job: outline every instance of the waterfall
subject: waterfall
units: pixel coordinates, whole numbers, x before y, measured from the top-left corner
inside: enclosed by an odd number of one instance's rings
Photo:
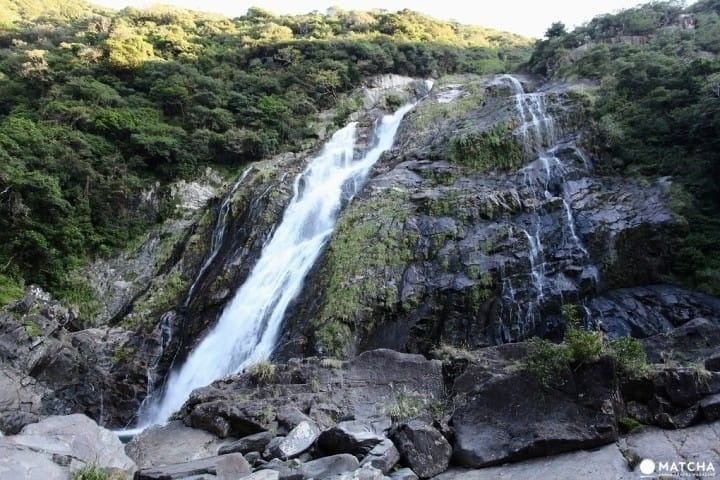
[[[520,122],[518,129],[524,149],[528,154],[541,149],[543,145],[548,146],[556,142],[556,128],[554,118],[547,112],[546,96],[543,92],[526,93],[518,79],[511,75],[501,75],[500,80],[509,84],[514,96],[516,113]]]
[[[294,194],[270,240],[264,247],[256,264],[247,279],[224,310],[215,326],[191,353],[181,368],[171,373],[163,396],[153,403],[141,419],[142,426],[163,422],[185,402],[192,390],[204,386],[225,375],[236,372],[270,356],[279,336],[283,316],[291,300],[299,294],[305,277],[317,259],[334,228],[340,207],[355,195],[363,184],[371,168],[384,152],[392,147],[395,134],[403,117],[414,105],[410,104],[399,109],[395,114],[385,116],[376,128],[376,144],[358,160],[353,159],[356,135],[356,124],[352,123],[335,133],[294,182]],[[212,250],[219,247],[222,237],[216,242],[214,237]],[[214,253],[209,256],[206,264],[212,260]],[[225,235],[221,228],[217,235]]]

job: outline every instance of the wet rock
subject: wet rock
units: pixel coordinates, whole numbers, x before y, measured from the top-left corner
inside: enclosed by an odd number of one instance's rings
[[[235,453],[226,455],[211,457],[182,463],[148,468],[140,470],[135,474],[135,480],[170,480],[181,479],[195,475],[211,474],[223,479],[228,480],[235,479],[252,473],[250,467],[241,454]]]
[[[86,416],[79,414],[64,416],[51,416],[37,423],[25,426],[18,435],[0,437],[0,478],[10,478],[18,480],[34,480],[38,478],[68,478],[69,474],[85,465],[99,465],[126,477],[132,475],[136,468],[135,464],[124,452],[122,444],[114,433],[99,426]],[[41,474],[46,476],[37,477]]]
[[[334,427],[329,430],[323,431],[318,440],[318,445],[322,450],[331,454],[338,453],[350,453],[360,455],[365,455],[374,447],[384,440],[384,436],[378,435],[371,426],[366,423],[359,421],[346,421],[339,423]]]
[[[189,428],[179,421],[173,421],[161,426],[157,425],[150,427],[137,435],[125,446],[125,451],[128,456],[133,459],[139,468],[144,468],[182,463],[194,460],[215,456],[220,440],[213,435],[203,430]]]
[[[445,438],[433,427],[420,421],[411,421],[400,426],[398,430],[393,434],[392,439],[401,454],[402,461],[406,464],[421,478],[428,478],[438,474],[447,469],[452,455],[452,448]]]
[[[392,441],[388,439],[384,439],[372,449],[362,461],[361,466],[369,465],[380,470],[385,474],[391,471],[400,460],[400,453]]]
[[[259,432],[259,433],[247,436],[222,446],[218,451],[220,455],[237,452],[244,454],[251,452],[262,452],[275,435],[269,431]]]

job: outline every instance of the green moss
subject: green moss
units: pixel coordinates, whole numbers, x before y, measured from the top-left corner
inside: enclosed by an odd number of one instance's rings
[[[117,345],[113,350],[112,355],[112,359],[114,364],[124,363],[128,361],[135,353],[135,348],[131,346]]]
[[[315,336],[319,347],[324,353],[339,357],[345,356],[345,348],[352,338],[352,326],[357,315],[370,310],[369,305],[380,305],[390,310],[398,307],[398,287],[404,267],[413,257],[413,249],[417,241],[417,235],[403,230],[403,225],[410,212],[411,204],[407,201],[408,192],[391,189],[376,194],[371,198],[352,204],[340,218],[328,250],[323,275],[326,285],[323,305],[319,314],[313,321],[316,328]],[[361,326],[368,331],[375,326],[369,323]]]
[[[154,286],[149,289],[134,305],[132,314],[124,317],[122,324],[128,328],[136,328],[141,325],[155,321],[158,316],[178,304],[188,287],[188,281],[183,278],[179,267],[177,265],[167,274],[163,277],[159,277],[154,280]]]
[[[618,423],[620,428],[623,433],[629,433],[643,428],[645,426],[633,418],[627,417],[623,417],[625,418],[620,419]]]
[[[469,167],[475,170],[484,172],[498,169],[507,170],[521,166],[525,157],[521,146],[512,134],[512,127],[508,124],[497,124],[490,129],[480,132],[471,132],[458,135],[450,139],[450,160],[455,163]]]

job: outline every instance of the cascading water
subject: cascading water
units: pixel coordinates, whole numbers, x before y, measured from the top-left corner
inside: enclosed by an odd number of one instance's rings
[[[528,284],[531,298],[524,306],[517,304],[515,287],[510,279],[503,279],[503,297],[505,302],[516,302],[519,317],[524,319],[516,333],[521,337],[528,333],[538,321],[546,296],[558,292],[562,298],[563,283],[568,281],[562,274],[555,276],[554,266],[547,267],[544,253],[542,216],[550,213],[545,210],[545,205],[552,204],[561,186],[564,226],[562,233],[565,245],[578,252],[585,263],[590,262],[590,256],[578,235],[571,205],[565,190],[565,180],[571,168],[558,157],[560,149],[568,149],[574,152],[588,171],[593,167],[588,157],[579,149],[574,141],[559,144],[560,131],[553,116],[548,111],[549,102],[544,92],[526,93],[520,81],[512,75],[502,75],[498,80],[510,87],[514,101],[515,115],[518,121],[516,131],[517,136],[528,156],[535,159],[518,172],[532,200],[528,205],[531,211],[522,230],[527,241],[529,268]],[[593,282],[597,285],[597,268],[588,264],[585,270],[591,272]]]
[[[204,386],[225,375],[238,371],[269,356],[272,352],[279,336],[282,319],[289,303],[300,292],[305,277],[320,254],[334,227],[341,206],[356,194],[370,170],[382,153],[392,147],[395,134],[404,115],[412,108],[413,104],[402,107],[394,114],[383,117],[376,131],[376,144],[360,159],[354,160],[356,124],[352,123],[335,133],[320,153],[297,178],[294,185],[294,195],[272,237],[264,247],[258,261],[247,279],[224,310],[216,325],[187,358],[183,367],[169,375],[163,396],[145,412],[140,422],[142,426],[163,422],[186,400],[193,389]]]

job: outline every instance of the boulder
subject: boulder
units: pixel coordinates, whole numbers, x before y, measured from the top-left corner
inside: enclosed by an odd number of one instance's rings
[[[625,457],[615,444],[611,444],[592,451],[579,451],[498,466],[472,470],[453,468],[437,476],[432,480],[527,480],[550,479],[577,480],[638,480],[638,473],[632,472]]]
[[[135,474],[135,480],[169,480],[182,479],[190,476],[207,474],[216,475],[218,479],[227,480],[233,480],[251,473],[251,468],[242,455],[238,453],[233,453],[227,455],[217,456],[176,464],[148,468],[140,470]]]
[[[244,454],[251,452],[262,452],[274,437],[273,433],[268,431],[264,431],[256,434],[250,435],[222,446],[218,451],[220,455],[237,452]]]
[[[22,374],[11,367],[0,365],[0,432],[7,434],[17,434],[25,425],[39,421],[42,409],[42,397],[48,391],[33,378]]]
[[[714,394],[716,395],[709,396],[700,401],[700,408],[702,413],[705,420],[709,421],[713,421],[720,420],[720,394]]]
[[[369,465],[380,470],[387,475],[400,460],[400,453],[392,441],[388,439],[385,439],[374,447],[361,462],[361,466]]]
[[[276,437],[277,442],[271,441],[267,448],[272,458],[278,458],[285,460],[293,458],[298,456],[310,448],[315,442],[320,434],[318,427],[312,421],[301,421],[298,425],[289,432],[287,436],[283,437]]]
[[[421,478],[428,478],[447,470],[452,453],[452,448],[446,439],[435,428],[421,421],[414,420],[400,426],[397,431],[393,434],[392,438],[400,453],[403,463],[407,465]]]
[[[73,472],[86,465],[97,465],[125,476],[130,476],[137,469],[134,463],[125,453],[122,444],[114,433],[99,426],[92,420],[80,413],[66,416],[51,416],[37,423],[25,426],[18,435],[0,437],[0,478],[25,480],[61,478],[65,479]]]
[[[278,472],[273,470],[261,470],[250,475],[237,480],[280,480],[280,476]]]
[[[457,393],[467,393],[466,401],[455,409],[451,422],[455,430],[454,459],[460,466],[481,467],[538,456],[544,456],[571,450],[594,447],[612,442],[616,439],[614,369],[610,359],[602,359],[596,363],[583,366],[576,371],[555,379],[561,386],[557,388],[544,387],[534,376],[521,370],[508,373],[500,371],[489,372],[485,366],[472,366],[455,381]]]
[[[178,413],[187,426],[204,429],[220,437],[241,437],[276,428],[281,416],[291,425],[290,417],[302,418],[296,414],[285,417],[280,413],[288,405],[292,405],[302,414],[317,420],[328,429],[339,421],[353,419],[365,423],[378,434],[390,427],[390,422],[386,412],[397,400],[399,394],[410,395],[426,404],[445,396],[445,389],[441,361],[427,360],[424,356],[385,350],[374,350],[362,353],[351,360],[332,368],[318,358],[306,358],[276,365],[276,376],[269,388],[258,389],[247,373],[230,376],[195,391]],[[327,391],[319,392],[310,387],[311,380],[327,386]]]
[[[407,468],[402,468],[392,473],[389,478],[392,480],[419,480],[419,478],[411,469]]]
[[[381,471],[368,465],[367,465],[353,472],[349,472],[339,475],[332,480],[385,480],[386,478]]]
[[[322,432],[318,440],[318,445],[322,450],[331,454],[340,453],[349,453],[359,455],[365,455],[378,444],[383,441],[385,437],[377,434],[371,426],[364,422],[358,421],[346,421],[338,423],[335,427]]]
[[[163,425],[152,426],[135,436],[125,447],[126,454],[135,461],[138,467],[142,469],[155,466],[177,464],[214,456],[217,451],[220,440],[206,431],[187,427],[180,421],[173,421]]]
[[[303,464],[300,469],[305,479],[309,479],[322,480],[331,478],[336,475],[357,470],[359,467],[359,463],[355,456],[347,454],[340,454],[321,458]]]

